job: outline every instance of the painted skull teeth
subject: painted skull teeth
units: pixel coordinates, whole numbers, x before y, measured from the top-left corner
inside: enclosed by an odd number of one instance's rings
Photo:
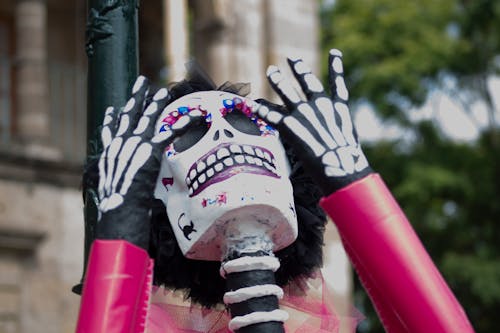
[[[267,149],[250,145],[241,145],[233,143],[225,143],[219,145],[203,156],[190,167],[186,180],[190,197],[195,196],[209,186],[241,173],[246,173],[270,176],[274,178],[281,178],[276,169],[276,162],[272,153]]]

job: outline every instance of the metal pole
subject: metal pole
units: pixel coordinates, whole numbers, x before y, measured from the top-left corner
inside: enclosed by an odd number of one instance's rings
[[[134,81],[138,75],[138,0],[87,0],[88,16],[86,30],[86,49],[88,60],[87,131],[87,162],[95,158],[100,152],[101,147],[98,129],[102,123],[104,112],[107,106],[123,106],[126,102]],[[94,233],[97,221],[97,209],[98,201],[96,188],[98,184],[92,183],[83,187],[85,227],[84,269],[82,280],[85,274],[90,247],[94,239]],[[74,292],[81,293],[82,282],[73,288]]]
[[[86,50],[88,57],[88,73],[87,140],[93,139],[97,128],[101,125],[105,108],[110,105],[121,106],[125,104],[134,81],[138,75],[138,0],[88,0],[88,13]]]

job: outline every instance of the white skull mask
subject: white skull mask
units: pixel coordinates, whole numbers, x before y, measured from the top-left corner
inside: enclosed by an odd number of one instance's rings
[[[289,178],[289,165],[277,132],[261,120],[254,117],[251,112],[252,101],[234,94],[217,91],[204,91],[187,95],[173,102],[163,111],[156,128],[157,133],[174,124],[181,115],[196,110],[201,111],[203,115],[198,122],[192,122],[187,132],[176,139],[165,151],[154,195],[163,201],[178,243],[184,255],[189,258],[204,260],[221,260],[225,254],[228,236],[245,237],[244,233],[254,233],[257,228],[271,242],[274,252],[292,243],[297,238],[297,224],[291,184]]]

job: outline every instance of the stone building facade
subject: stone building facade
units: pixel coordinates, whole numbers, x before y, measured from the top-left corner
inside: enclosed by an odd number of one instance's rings
[[[85,2],[78,0],[5,0],[0,3],[0,333],[40,332],[57,333],[74,332],[80,297],[72,294],[70,289],[81,278],[83,257],[83,221],[80,179],[85,151],[86,113],[86,58],[84,47],[86,12]],[[252,82],[252,97],[273,98],[266,83],[264,73],[269,64],[285,65],[286,56],[299,55],[318,70],[318,1],[286,0],[190,0],[141,0],[140,17],[140,55],[141,71],[159,85],[182,78],[184,61],[194,56],[205,68],[218,84],[226,80]],[[329,256],[325,274],[327,282],[332,281],[332,289],[340,308],[348,306],[350,293],[350,272],[340,245],[332,231],[326,250]]]

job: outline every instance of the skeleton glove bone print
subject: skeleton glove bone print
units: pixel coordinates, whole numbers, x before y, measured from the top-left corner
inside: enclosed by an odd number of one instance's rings
[[[372,172],[358,141],[357,135],[347,106],[348,94],[344,81],[343,74],[342,54],[339,50],[331,49],[329,56],[329,81],[331,92],[331,98],[326,94],[321,83],[301,59],[288,59],[289,65],[307,100],[303,100],[288,80],[283,77],[279,69],[275,66],[270,66],[266,74],[272,87],[284,102],[285,106],[279,106],[263,100],[257,100],[261,104],[253,110],[262,118],[277,128],[281,134],[292,144],[295,153],[316,183],[321,187],[325,195],[332,193],[365,176]]]
[[[97,238],[104,239],[124,239],[147,250],[149,239],[150,208],[153,197],[153,192],[161,162],[162,154],[166,146],[174,139],[175,135],[184,131],[191,119],[188,114],[172,128],[166,132],[155,134],[154,130],[157,119],[170,100],[170,96],[167,89],[163,88],[157,91],[150,101],[147,100],[149,85],[145,77],[139,76],[133,87],[131,97],[123,109],[110,107],[106,110],[101,135],[103,150],[99,162],[99,221],[97,227]]]

